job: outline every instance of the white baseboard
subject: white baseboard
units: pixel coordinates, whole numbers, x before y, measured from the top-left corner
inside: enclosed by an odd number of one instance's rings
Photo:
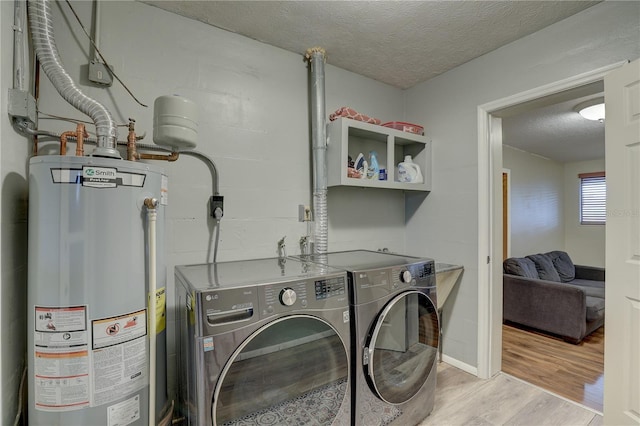
[[[477,377],[478,375],[478,371],[477,367],[467,364],[449,356],[443,353],[442,361],[448,364],[461,370],[471,374]]]

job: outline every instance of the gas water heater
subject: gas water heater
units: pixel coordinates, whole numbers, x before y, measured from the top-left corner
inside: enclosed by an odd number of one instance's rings
[[[158,166],[110,158],[48,155],[31,157],[29,176],[28,369],[29,379],[29,425],[148,425],[152,416],[148,401],[155,399],[155,411],[157,420],[166,402],[166,357],[165,298],[166,276],[164,254],[164,220],[168,179]],[[157,200],[156,213],[155,247],[149,246],[148,207],[143,203],[149,199]],[[154,327],[157,336],[156,374],[150,374],[152,334]],[[150,294],[148,282],[151,275],[155,275],[156,295]],[[149,271],[151,250],[155,250],[155,271]],[[155,319],[149,316],[155,310]]]

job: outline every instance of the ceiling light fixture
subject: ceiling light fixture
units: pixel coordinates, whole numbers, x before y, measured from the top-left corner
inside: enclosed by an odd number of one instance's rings
[[[580,115],[586,119],[595,121],[604,122],[605,118],[605,106],[603,97],[599,97],[581,103],[576,106],[575,109]]]

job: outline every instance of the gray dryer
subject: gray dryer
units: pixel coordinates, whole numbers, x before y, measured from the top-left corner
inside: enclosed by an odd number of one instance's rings
[[[300,257],[309,260],[347,270],[349,279],[350,300],[352,324],[352,423],[359,426],[406,425],[418,424],[431,413],[434,403],[436,384],[436,372],[440,330],[437,308],[434,260],[363,250],[356,250]]]

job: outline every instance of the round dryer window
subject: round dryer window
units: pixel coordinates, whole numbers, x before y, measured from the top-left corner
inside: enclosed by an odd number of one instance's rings
[[[370,382],[378,396],[388,404],[402,404],[412,398],[421,388],[426,381],[437,358],[439,339],[439,323],[436,306],[427,295],[417,291],[408,291],[393,298],[384,308],[373,325],[367,345],[369,361],[366,368]]]
[[[349,369],[347,347],[333,327],[322,319],[305,315],[295,315],[276,320],[259,329],[244,341],[234,353],[223,370],[216,386],[212,408],[212,416],[215,425],[282,424],[306,424],[331,425],[338,416],[343,416],[350,402],[347,394]]]

